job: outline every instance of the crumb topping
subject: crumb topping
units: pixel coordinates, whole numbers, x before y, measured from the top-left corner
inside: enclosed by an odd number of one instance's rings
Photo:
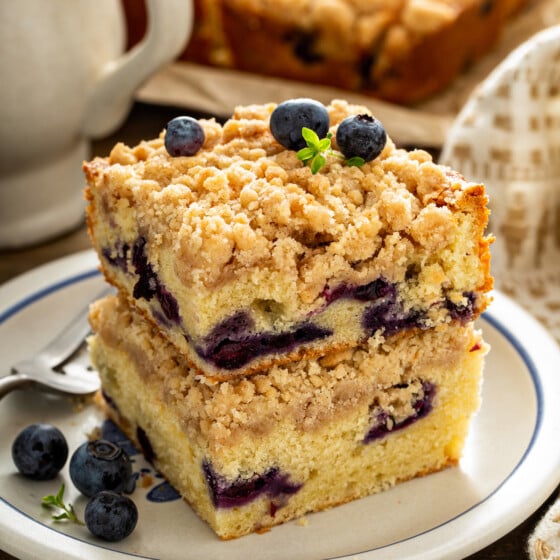
[[[170,157],[163,146],[163,136],[131,148],[119,142],[107,158],[98,158],[84,166],[89,184],[88,199],[97,201],[98,207],[132,240],[149,231],[149,251],[171,250],[175,274],[186,287],[210,290],[234,277],[253,278],[255,284],[278,273],[291,278],[303,303],[315,300],[331,278],[358,283],[370,281],[382,273],[391,281],[402,281],[409,266],[435,259],[434,252],[452,248],[462,214],[479,223],[469,235],[481,238],[487,218],[485,189],[434,163],[429,153],[419,150],[408,152],[396,148],[390,138],[379,158],[360,167],[348,167],[332,156],[320,173],[314,174],[297,159],[296,152],[284,149],[272,136],[268,123],[274,104],[239,107],[223,126],[213,120],[200,121],[207,138],[201,150],[192,157]],[[337,99],[327,107],[334,137],[339,123],[347,116],[369,111]],[[468,289],[484,287],[488,270],[472,265],[468,273],[474,273]],[[488,243],[483,241],[471,256],[478,262],[487,250]]]

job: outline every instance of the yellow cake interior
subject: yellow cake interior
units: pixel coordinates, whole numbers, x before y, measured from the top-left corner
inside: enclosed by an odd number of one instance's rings
[[[380,336],[353,350],[330,355],[321,360],[301,361],[246,378],[214,384],[202,383],[169,343],[121,299],[110,296],[92,306],[91,321],[96,333],[90,340],[91,359],[100,374],[107,399],[105,410],[141,448],[147,437],[154,464],[188,502],[222,539],[229,539],[383,490],[401,481],[431,473],[458,462],[473,414],[479,407],[483,360],[488,348],[472,324],[465,326],[455,323],[424,332],[406,333],[387,342]],[[232,483],[277,469],[292,487],[300,487],[292,493],[264,493],[238,507],[218,507],[212,500],[204,465],[209,463],[218,475]],[[363,443],[378,410],[390,411],[395,423],[410,414],[420,380],[436,387],[431,410],[426,415],[402,429],[398,429],[368,443]]]

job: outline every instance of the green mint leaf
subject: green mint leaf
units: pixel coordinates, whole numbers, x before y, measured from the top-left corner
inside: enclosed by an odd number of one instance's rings
[[[85,525],[76,515],[73,505],[71,503],[65,504],[64,497],[65,486],[63,483],[56,495],[48,495],[43,497],[41,501],[41,506],[48,508],[55,508],[62,511],[60,513],[52,514],[52,519],[57,522],[67,520],[81,525]]]
[[[304,127],[302,129],[302,135],[305,140],[310,148],[316,146],[319,142],[319,138],[316,132],[310,128]]]
[[[332,133],[328,132],[325,138],[320,139],[315,131],[306,127],[302,127],[302,136],[308,145],[297,152],[297,158],[305,164],[310,163],[310,167],[313,174],[316,174],[326,163],[327,157],[332,155],[344,159],[343,155],[333,150],[331,144]]]
[[[317,147],[319,152],[322,152],[327,151],[331,149],[331,139],[329,138],[325,138],[321,140],[318,143]]]
[[[350,158],[345,161],[346,165],[352,167],[352,166],[359,167],[363,166],[365,164],[365,160],[359,156],[355,156],[355,157]]]
[[[312,159],[311,164],[311,170],[312,174],[316,174],[325,164],[326,163],[326,159],[323,155],[319,154],[318,154]]]
[[[58,492],[56,497],[56,501],[60,504],[64,504],[63,499],[65,490],[65,486],[63,482]]]
[[[316,153],[313,149],[309,147],[306,147],[301,149],[297,152],[297,156],[299,160],[304,161],[304,162],[313,158]]]
[[[56,506],[56,500],[55,496],[50,495],[48,496],[44,496],[42,499],[42,505],[47,508],[52,506]]]

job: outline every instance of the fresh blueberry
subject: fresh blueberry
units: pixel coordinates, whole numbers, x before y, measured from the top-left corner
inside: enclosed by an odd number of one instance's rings
[[[64,466],[68,456],[68,447],[65,437],[58,428],[48,424],[37,423],[29,426],[22,430],[15,439],[12,445],[12,456],[14,464],[23,475],[34,480],[46,480],[54,478]]]
[[[168,122],[166,129],[164,141],[166,149],[170,155],[174,157],[181,156],[191,156],[197,153],[202,146],[205,140],[205,134],[203,129],[197,120],[191,117],[185,116],[181,116],[175,118]]]
[[[329,127],[329,115],[325,107],[320,103],[314,100],[305,98],[299,98],[286,101],[279,104],[273,111],[270,118],[270,129],[275,139],[284,147],[291,150],[299,150],[307,145],[302,135],[302,128],[306,127],[315,131],[320,138],[326,137]]]
[[[338,127],[336,135],[336,140],[340,150],[346,158],[359,157],[363,158],[366,162],[374,160],[382,152],[387,140],[387,135],[383,126],[380,121],[367,114],[361,114],[348,117],[342,121]]]
[[[104,490],[119,492],[127,491],[130,487],[130,482],[132,475],[132,466],[128,454],[119,446],[107,440],[101,439],[84,443],[76,449],[71,458],[69,468],[70,476],[76,488],[86,496],[90,497]]]
[[[138,518],[138,511],[134,502],[128,497],[109,491],[102,491],[91,498],[85,508],[85,522],[87,527],[92,534],[104,540],[112,542],[120,541],[131,534],[137,524]]]

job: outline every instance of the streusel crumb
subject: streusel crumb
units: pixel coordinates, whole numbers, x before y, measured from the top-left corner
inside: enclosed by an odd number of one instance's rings
[[[430,252],[444,245],[454,225],[449,210],[437,208],[445,199],[453,212],[465,206],[465,196],[474,186],[449,174],[433,162],[427,153],[419,150],[410,154],[396,148],[390,139],[379,158],[361,168],[346,166],[336,158],[330,158],[322,172],[315,175],[299,161],[294,151],[283,150],[270,133],[268,120],[275,105],[239,107],[223,127],[211,119],[200,121],[207,137],[203,149],[190,158],[170,158],[163,147],[163,137],[131,147],[118,143],[107,160],[97,159],[86,166],[86,172],[108,210],[121,217],[120,209],[137,208],[134,236],[146,228],[152,233],[151,245],[163,244],[175,251],[175,270],[185,285],[210,287],[222,283],[233,274],[241,277],[257,266],[268,272],[291,270],[302,294],[308,299],[316,297],[331,277],[342,274],[350,281],[360,282],[364,280],[356,264],[380,257],[379,249],[392,243],[390,236],[399,231],[398,242],[406,244],[412,240],[424,250],[417,260],[427,258]],[[334,100],[328,108],[333,134],[343,117],[366,110]]]

